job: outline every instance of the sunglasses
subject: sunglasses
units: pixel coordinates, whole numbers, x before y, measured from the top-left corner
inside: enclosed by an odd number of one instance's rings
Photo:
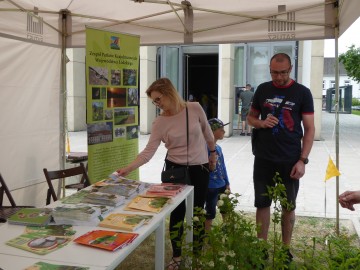
[[[160,102],[163,95],[160,95],[160,96],[156,98],[153,100],[152,99],[152,104],[156,105],[155,106],[159,105],[159,101]]]

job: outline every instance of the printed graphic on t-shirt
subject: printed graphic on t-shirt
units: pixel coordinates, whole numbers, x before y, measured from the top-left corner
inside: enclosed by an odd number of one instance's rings
[[[279,121],[278,125],[274,126],[272,129],[272,133],[275,134],[279,133],[281,129],[285,128],[290,131],[294,131],[294,121],[292,117],[291,112],[293,108],[296,104],[290,101],[286,101],[282,108],[281,108],[280,112],[277,112],[279,106],[282,102],[285,97],[283,96],[276,96],[272,99],[266,99],[265,104],[264,102],[264,107],[268,108],[271,114],[276,115],[274,114],[278,113],[278,117]]]

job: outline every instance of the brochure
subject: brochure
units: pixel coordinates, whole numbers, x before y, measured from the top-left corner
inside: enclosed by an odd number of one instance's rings
[[[120,230],[130,231],[134,231],[136,230],[144,224],[149,222],[152,218],[154,216],[150,215],[135,214],[119,213],[114,213],[109,215],[103,220],[99,223],[99,226],[102,227],[110,228]]]
[[[87,233],[75,239],[74,242],[85,245],[89,246],[103,249],[111,251],[116,251],[114,250],[120,249],[131,243],[139,235],[135,233],[129,233],[113,231],[101,230],[95,230]]]
[[[87,270],[91,268],[87,267],[74,266],[64,265],[57,265],[39,261],[39,262],[36,263],[24,269],[27,270]]]
[[[59,226],[55,225],[51,225],[49,226],[41,226],[43,227],[31,226],[27,227],[24,234],[22,234],[17,237],[10,240],[6,242],[7,245],[28,251],[37,254],[44,255],[57,250],[62,247],[68,244],[72,240],[75,233],[72,229],[72,227]]]
[[[146,195],[151,196],[158,196],[173,197],[175,196],[182,191],[185,187],[186,186],[181,184],[167,183],[162,183],[160,184],[155,184],[148,188],[147,192],[146,190]]]
[[[134,211],[138,210],[148,212],[159,213],[165,206],[170,200],[170,198],[166,197],[152,197],[139,195],[133,199],[128,203],[126,208],[124,209]]]

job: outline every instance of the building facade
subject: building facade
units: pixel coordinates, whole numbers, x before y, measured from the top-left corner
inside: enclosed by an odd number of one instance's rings
[[[238,128],[238,102],[235,91],[250,82],[254,90],[260,83],[271,80],[268,66],[272,55],[279,52],[284,52],[290,55],[293,65],[291,77],[310,88],[313,94],[315,107],[316,138],[320,140],[322,98],[323,54],[324,46],[323,41],[290,41],[286,42],[277,42],[238,44],[161,46],[157,47],[145,46],[140,47],[140,76],[139,80],[140,118],[140,133],[147,134],[151,132],[151,125],[158,112],[146,95],[144,90],[158,77],[169,77],[185,100],[193,99],[201,103],[208,117],[219,117],[225,122],[231,122],[232,124],[225,127],[226,136],[233,136]],[[73,49],[68,52],[69,63],[67,65],[67,88],[68,94],[67,105],[68,131],[86,130],[85,81],[85,49]]]

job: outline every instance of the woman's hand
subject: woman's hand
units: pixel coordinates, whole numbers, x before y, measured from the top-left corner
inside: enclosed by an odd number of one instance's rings
[[[216,168],[217,155],[216,152],[212,152],[209,157],[209,169],[210,171],[214,171]]]
[[[115,171],[121,176],[125,176],[129,174],[130,172],[127,168],[126,166],[125,168],[121,168]]]

